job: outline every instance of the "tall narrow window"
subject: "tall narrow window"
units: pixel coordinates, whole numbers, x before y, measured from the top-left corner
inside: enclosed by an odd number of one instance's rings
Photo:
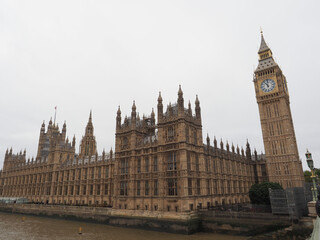
[[[137,184],[137,195],[140,196],[140,191],[141,185],[140,187],[140,182],[138,179]]]
[[[149,159],[147,156],[145,159],[145,172],[149,172]]]
[[[140,173],[141,171],[141,160],[142,159],[138,158],[137,163],[137,172]]]
[[[106,166],[105,171],[105,178],[109,178],[109,168],[110,167]]]
[[[189,142],[189,127],[187,127],[185,128],[186,142]]]
[[[199,158],[197,152],[195,155],[196,167],[196,171],[199,171]]]
[[[158,180],[154,180],[154,195],[157,196],[158,194]]]
[[[187,152],[187,169],[190,170],[191,170],[191,163],[190,156],[190,152]]]
[[[173,178],[171,178],[167,180],[168,186],[168,195],[171,196],[178,195],[177,190],[177,179]]]
[[[173,127],[169,127],[168,130],[168,140],[170,141],[174,139],[174,128]]]
[[[188,178],[188,194],[189,196],[192,195],[192,178]]]
[[[125,181],[121,181],[120,184],[120,195],[128,195],[127,192],[128,194],[127,183],[126,181]]]
[[[158,160],[157,156],[154,156],[154,172],[157,172],[158,170]]]
[[[105,184],[105,188],[104,193],[106,195],[108,195],[108,184]]]
[[[101,176],[101,167],[98,167],[97,171],[98,169],[98,177],[100,180]]]
[[[195,128],[193,133],[194,137],[193,135],[194,140],[194,144],[197,144],[197,131]]]
[[[145,194],[146,196],[149,195],[149,182],[147,179],[145,182]]]
[[[168,155],[167,163],[168,165],[167,169],[170,170],[176,170],[176,152],[169,152]]]
[[[211,194],[210,187],[210,181],[211,180],[207,179],[207,195],[210,195]]]
[[[101,195],[100,194],[101,187],[100,184],[96,185],[97,188],[96,193],[97,195]]]
[[[197,179],[197,195],[200,195],[201,191],[200,190],[200,179]]]

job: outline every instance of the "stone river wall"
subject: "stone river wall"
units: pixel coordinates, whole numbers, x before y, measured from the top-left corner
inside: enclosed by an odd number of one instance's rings
[[[0,211],[5,212],[25,214],[49,217],[53,217],[74,220],[92,222],[97,222],[117,226],[139,228],[152,230],[188,234],[201,231],[253,236],[251,235],[272,230],[290,225],[290,222],[287,216],[274,216],[268,213],[264,214],[251,213],[203,211],[182,213],[154,211],[132,210],[120,210],[102,207],[69,206],[65,205],[52,205],[30,204],[0,204]]]

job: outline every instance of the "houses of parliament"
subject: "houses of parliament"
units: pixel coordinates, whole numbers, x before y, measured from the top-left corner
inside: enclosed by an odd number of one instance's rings
[[[26,159],[26,151],[14,154],[12,149],[6,151],[3,168],[0,174],[0,197],[16,197],[27,198],[29,202],[52,204],[108,206],[117,209],[185,212],[200,208],[210,208],[214,206],[244,203],[249,202],[248,191],[253,184],[268,181],[280,183],[284,188],[304,186],[302,166],[299,157],[290,107],[289,95],[285,77],[280,68],[274,60],[272,52],[261,33],[261,42],[259,52],[259,63],[254,73],[253,81],[259,110],[265,150],[265,154],[258,155],[256,151],[252,151],[248,141],[245,149],[202,135],[202,122],[200,102],[196,95],[194,108],[185,102],[181,86],[179,86],[176,104],[170,104],[164,109],[162,96],[160,92],[157,101],[157,111],[152,110],[149,116],[141,118],[137,114],[135,102],[133,102],[130,117],[123,117],[119,106],[116,115],[115,149],[108,152],[103,151],[99,156],[97,150],[91,111],[84,135],[81,140],[79,154],[75,150],[76,139],[69,140],[66,136],[66,123],[60,130],[57,124],[50,120],[47,127],[42,123],[40,131],[37,156],[33,159]]]

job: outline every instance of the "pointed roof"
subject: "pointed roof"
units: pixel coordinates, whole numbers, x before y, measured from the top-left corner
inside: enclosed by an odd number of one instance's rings
[[[263,33],[261,30],[261,40],[260,47],[258,53],[264,52],[265,51],[270,50],[270,49],[266,43],[264,39]]]
[[[89,122],[92,122],[92,110],[90,109]]]

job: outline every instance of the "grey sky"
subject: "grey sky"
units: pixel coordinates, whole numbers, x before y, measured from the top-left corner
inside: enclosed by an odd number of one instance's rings
[[[165,104],[176,101],[179,83],[184,91],[185,105],[190,100],[194,109],[195,94],[198,94],[202,113],[204,138],[208,132],[212,141],[215,136],[244,147],[247,137],[252,147],[256,147],[258,152],[264,151],[258,111],[252,80],[254,68],[258,62],[257,52],[260,42],[260,26],[267,42],[287,78],[291,101],[291,107],[300,155],[306,168],[304,153],[307,147],[312,152],[316,167],[320,167],[320,131],[319,60],[320,52],[319,13],[320,1],[153,1],[25,1],[1,0],[0,5],[0,81],[1,85],[0,104],[1,119],[0,126],[0,164],[2,168],[5,151],[12,146],[14,152],[27,148],[27,156],[36,156],[40,127],[43,120],[47,123],[54,114],[54,107],[58,106],[57,121],[61,127],[66,119],[69,139],[75,134],[77,139],[77,148],[87,122],[90,108],[93,112],[93,121],[99,154],[104,149],[114,148],[115,118],[118,105],[120,105],[123,117],[131,112],[132,100],[136,101],[137,111],[142,115],[151,113],[152,107],[156,108],[158,93],[160,90]]]

